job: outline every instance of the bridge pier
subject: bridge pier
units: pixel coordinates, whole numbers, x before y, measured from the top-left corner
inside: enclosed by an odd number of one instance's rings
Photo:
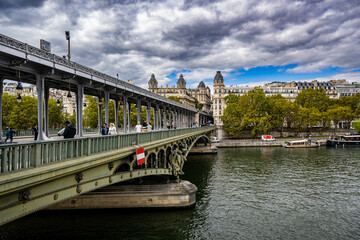
[[[52,206],[46,209],[47,210],[84,209],[94,209],[117,208],[180,208],[193,206],[196,202],[196,197],[197,187],[193,184],[187,181],[182,181],[178,183],[176,182],[165,184],[120,185],[116,186],[110,186],[93,191],[68,200],[63,201]]]

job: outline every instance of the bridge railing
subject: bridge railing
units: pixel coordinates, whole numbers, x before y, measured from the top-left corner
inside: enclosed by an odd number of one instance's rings
[[[16,130],[16,132],[15,136],[30,136],[34,135],[34,130],[32,129],[28,129],[24,130]],[[83,128],[83,132],[98,132],[98,128]],[[54,135],[52,134],[57,134],[60,129],[49,129],[49,134]],[[6,130],[2,132],[4,137],[5,135]]]
[[[36,141],[28,143],[16,144],[4,144],[0,145],[0,173],[35,167],[50,163],[83,156],[89,156],[93,154],[99,153],[131,146],[134,144],[142,144],[163,139],[182,135],[199,131],[215,129],[213,127],[203,127],[199,128],[190,128],[169,130],[155,131],[140,133],[134,133],[103,136],[95,136],[69,139],[40,141]]]

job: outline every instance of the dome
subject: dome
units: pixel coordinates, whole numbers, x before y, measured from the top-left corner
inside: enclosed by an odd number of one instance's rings
[[[205,88],[206,87],[203,81],[201,81],[198,86],[198,88]]]
[[[177,82],[177,87],[180,88],[186,88],[186,83],[184,79],[182,74],[181,73]]]
[[[156,79],[154,74],[152,74],[150,79],[148,83],[149,85],[149,87],[157,87],[158,83]]]
[[[221,71],[217,71],[217,72],[214,78],[214,83],[223,83],[224,82],[223,77],[221,73]]]

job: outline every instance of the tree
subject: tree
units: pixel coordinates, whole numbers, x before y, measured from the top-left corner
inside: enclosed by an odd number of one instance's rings
[[[276,95],[273,95],[269,97],[270,112],[271,119],[271,123],[275,129],[280,129],[281,133],[281,137],[283,134],[283,130],[284,124],[286,120],[286,111],[290,102],[279,94]]]
[[[355,120],[357,121],[353,122],[353,128],[358,132],[356,133],[360,134],[360,120]]]
[[[174,96],[169,96],[168,99],[170,99],[179,103],[182,103],[178,97]]]
[[[321,112],[316,108],[315,107],[309,108],[300,107],[298,114],[297,118],[296,116],[295,126],[294,124],[295,131],[302,131],[306,130],[311,134],[311,128],[317,125],[321,122]]]
[[[306,89],[304,89],[300,92],[296,98],[295,102],[301,106],[301,107],[310,108],[316,108],[321,112],[326,112],[327,109],[329,105],[329,98],[326,94],[325,90],[321,88],[314,89],[310,88]]]
[[[30,129],[38,122],[37,117],[37,99],[33,97],[27,96],[22,96],[22,101],[14,106],[13,107],[10,113],[10,116],[8,124],[12,127],[16,129]],[[16,99],[16,96],[12,96],[15,97]]]
[[[59,128],[63,125],[64,121],[64,115],[61,110],[62,109],[62,105],[58,106],[57,107],[56,100],[52,99],[49,99],[49,128],[51,127],[54,129]]]
[[[98,101],[96,97],[91,96],[87,95],[86,98],[87,102],[87,106],[84,110],[84,122],[83,120],[84,127],[87,127],[94,128],[98,127]]]
[[[228,132],[229,136],[234,137],[240,137],[243,130],[250,130],[254,136],[266,133],[270,131],[272,127],[271,123],[270,108],[270,104],[268,99],[262,89],[263,88],[255,88],[246,94],[240,97],[233,94],[228,95],[225,99],[227,106],[222,117],[221,118],[224,125],[224,129]]]

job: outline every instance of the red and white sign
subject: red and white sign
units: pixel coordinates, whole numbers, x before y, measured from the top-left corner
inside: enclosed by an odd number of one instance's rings
[[[138,148],[140,149],[136,149],[137,159],[137,164],[140,165],[145,163],[145,159],[144,148]]]

